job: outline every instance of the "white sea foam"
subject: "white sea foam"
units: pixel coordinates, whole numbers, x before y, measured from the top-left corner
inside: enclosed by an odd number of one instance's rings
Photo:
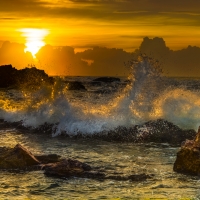
[[[15,91],[20,99],[8,97],[6,92],[2,92],[0,102],[0,117],[8,121],[23,121],[23,126],[37,127],[45,123],[54,124],[52,136],[56,136],[64,132],[71,134],[76,134],[80,132],[86,134],[90,134],[107,130],[113,129],[119,126],[124,126],[128,127],[136,124],[140,124],[150,120],[162,118],[172,122],[184,128],[197,128],[200,121],[200,100],[198,100],[199,92],[188,90],[183,87],[176,87],[171,84],[165,85],[166,79],[168,83],[170,80],[162,77],[158,63],[147,57],[142,57],[136,61],[132,61],[127,65],[130,69],[130,83],[116,94],[110,93],[109,99],[98,96],[86,96],[87,92],[81,97],[74,97],[73,101],[69,97],[69,91],[67,91],[63,82],[58,79],[53,87],[46,86],[37,91]]]

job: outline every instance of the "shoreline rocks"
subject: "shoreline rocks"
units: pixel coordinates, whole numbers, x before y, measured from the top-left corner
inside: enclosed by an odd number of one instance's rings
[[[80,132],[75,134],[68,134],[64,132],[60,135],[76,139],[82,138],[102,140],[110,142],[119,142],[142,143],[147,143],[151,142],[160,143],[168,143],[174,146],[178,146],[187,139],[193,139],[197,133],[193,129],[186,130],[182,129],[172,123],[162,119],[157,119],[159,120],[151,121],[147,122],[142,125],[135,125],[131,127],[127,127],[121,126],[114,128],[116,129],[99,132],[92,134],[85,134]],[[37,128],[28,127],[24,127],[22,122],[7,122],[0,118],[0,129],[7,128],[15,128],[20,131],[33,132],[36,134],[48,134],[50,137],[53,131],[53,127],[57,124],[49,124],[45,123]]]
[[[14,171],[21,170],[29,171],[38,170],[43,170],[45,175],[54,177],[63,178],[70,178],[75,177],[84,178],[88,178],[100,180],[104,180],[109,179],[119,181],[129,181],[127,180],[136,181],[144,181],[152,177],[152,175],[148,175],[143,173],[141,174],[121,175],[106,174],[106,172],[102,172],[94,169],[89,165],[80,161],[68,158],[63,158],[57,154],[41,155],[36,155],[34,156],[31,152],[21,145],[17,144],[14,148],[6,147],[0,147],[0,170]]]
[[[175,162],[173,168],[174,171],[180,173],[192,175],[200,175],[200,126],[199,128],[196,137],[192,140],[187,140],[184,142],[183,142],[180,150],[177,154],[177,157]]]

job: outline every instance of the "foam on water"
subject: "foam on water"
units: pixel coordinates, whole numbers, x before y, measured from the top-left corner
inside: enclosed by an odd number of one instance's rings
[[[197,128],[200,120],[200,100],[198,100],[199,92],[185,89],[184,87],[178,88],[168,84],[168,87],[164,84],[167,79],[162,77],[158,63],[151,59],[143,56],[136,61],[131,61],[127,64],[130,69],[130,74],[129,78],[130,82],[117,96],[113,96],[112,101],[102,100],[101,104],[91,104],[91,102],[75,103],[71,102],[67,97],[67,91],[64,84],[58,78],[53,87],[49,86],[42,87],[40,90],[34,92],[23,90],[18,93],[19,98],[23,99],[19,105],[15,99],[10,98],[5,98],[5,93],[0,100],[0,117],[8,121],[23,121],[23,125],[26,126],[37,127],[45,123],[54,124],[52,136],[55,136],[65,132],[69,134],[76,134],[80,132],[84,134],[90,134],[113,129],[119,126],[124,126],[128,127],[134,125],[143,123],[147,121],[162,118],[172,122],[177,125],[184,128]],[[112,93],[108,95],[113,95]]]

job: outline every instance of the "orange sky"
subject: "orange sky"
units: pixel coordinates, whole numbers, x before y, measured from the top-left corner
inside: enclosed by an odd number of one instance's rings
[[[19,29],[28,28],[36,28],[49,30],[49,34],[45,39],[46,43],[57,46],[63,45],[72,46],[78,51],[89,48],[93,46],[101,46],[121,48],[127,51],[132,51],[138,47],[142,41],[142,38],[146,36],[151,37],[159,36],[165,39],[167,45],[172,49],[178,49],[192,45],[200,46],[200,1],[198,0],[147,0],[59,0],[8,0],[4,1],[0,1],[0,41],[8,40],[14,42],[25,43],[25,39]]]

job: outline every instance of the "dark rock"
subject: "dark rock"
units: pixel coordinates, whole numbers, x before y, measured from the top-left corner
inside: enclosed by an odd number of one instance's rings
[[[78,81],[72,81],[70,82],[66,82],[67,84],[67,89],[70,90],[86,90],[85,86],[80,82]]]
[[[40,164],[40,162],[36,159],[32,153],[25,148],[19,144],[18,144],[13,148],[5,148],[7,147],[1,148],[0,153],[0,168],[3,169],[13,169],[17,168],[24,169],[31,166]]]
[[[103,82],[107,83],[116,82],[120,82],[120,78],[112,77],[100,77],[95,79],[94,78],[93,82]]]
[[[200,126],[199,129],[195,139],[191,140],[187,140],[184,142],[183,142],[180,150],[177,154],[177,156],[176,160],[174,164],[173,170],[180,173],[194,175],[200,175]]]
[[[144,124],[147,129],[146,133],[145,130],[138,139],[140,141],[150,142],[163,143],[168,143],[177,145],[181,144],[184,140],[189,139],[193,139],[196,134],[197,133],[193,130],[189,129],[190,130],[185,130],[180,128],[172,123],[162,119],[159,119],[155,121],[150,121]]]
[[[0,147],[0,169],[11,171],[20,172],[20,170],[26,170],[30,171],[35,170],[44,170],[44,174],[48,176],[53,176],[63,178],[77,177],[84,178],[88,178],[100,180],[104,180],[109,179],[119,181],[129,181],[127,180],[136,181],[144,181],[152,176],[145,174],[136,174],[127,176],[119,173],[108,174],[104,171],[99,170],[96,168],[92,169],[90,165],[81,162],[77,160],[69,159],[62,159],[61,156],[55,154],[43,155],[39,155],[35,156],[25,148],[18,143],[14,148],[4,147]]]
[[[27,68],[19,70],[18,70],[11,66],[13,65],[2,65],[4,66],[0,66],[0,88],[15,87],[22,87],[35,88],[40,86],[43,84],[53,84],[54,82],[53,78],[48,76],[44,71],[45,70],[40,70],[34,67],[30,68]]]
[[[35,158],[42,164],[55,163],[60,161],[61,157],[60,155],[54,154],[50,154],[48,155],[35,155]]]
[[[54,176],[69,177],[73,176],[80,177],[82,176],[85,171],[90,171],[91,169],[92,168],[88,165],[77,160],[67,159],[65,159],[61,161],[56,163],[52,163],[45,165],[43,169],[45,170],[45,174],[48,175]]]
[[[174,145],[179,145],[186,139],[193,139],[196,134],[197,133],[193,130],[185,130],[181,129],[177,126],[170,122],[161,119],[154,121],[150,121],[142,125],[136,125],[132,127],[128,128],[126,127],[120,126],[113,130],[108,131],[106,132],[96,133],[91,136],[87,137],[92,137],[97,139],[101,139],[112,142],[116,141],[117,142],[124,142],[145,143],[149,142],[162,143],[168,143]]]

